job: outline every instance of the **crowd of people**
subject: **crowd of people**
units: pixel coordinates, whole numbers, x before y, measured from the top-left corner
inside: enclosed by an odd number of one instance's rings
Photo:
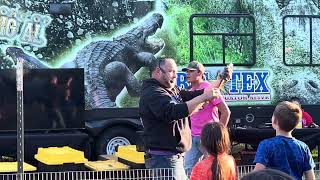
[[[193,60],[184,70],[187,74],[187,79],[190,87],[183,89],[176,87],[177,70],[177,66],[174,59],[168,58],[153,59],[150,69],[151,78],[144,81],[141,92],[139,107],[139,112],[144,128],[143,138],[145,145],[145,162],[146,168],[156,169],[157,168],[173,168],[173,179],[182,180],[188,179],[195,180],[233,180],[238,178],[236,160],[230,155],[230,140],[227,126],[229,119],[231,113],[222,96],[219,89],[222,83],[231,78],[232,70],[228,65],[215,83],[208,82],[204,78],[205,67],[200,63]],[[304,110],[294,102],[285,101],[279,103],[274,110],[272,118],[272,126],[276,131],[276,136],[272,138],[264,140],[259,145],[254,162],[255,166],[254,171],[241,178],[245,180],[256,179],[300,179],[304,176],[307,180],[311,180],[315,179],[314,169],[315,165],[312,156],[308,147],[305,143],[296,139],[292,136],[292,132],[302,119]]]

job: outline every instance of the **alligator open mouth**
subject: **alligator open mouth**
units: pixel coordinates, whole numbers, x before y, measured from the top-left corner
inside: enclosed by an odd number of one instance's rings
[[[160,14],[156,13],[154,14],[146,20],[145,20],[143,24],[139,29],[143,30],[144,44],[144,48],[149,50],[149,52],[151,52],[155,54],[161,50],[164,46],[164,41],[160,38],[154,35],[157,31],[157,30],[161,28],[163,23],[163,16]]]
[[[124,34],[113,39],[116,41],[122,42],[126,42],[126,43],[136,47],[142,51],[147,52],[154,54],[158,53],[164,46],[165,44],[163,40],[155,35],[160,28],[162,27],[163,21],[164,20],[162,15],[158,13],[154,13],[143,21],[137,26],[131,30]]]
[[[164,40],[155,36],[148,36],[150,37],[146,38],[144,45],[144,49],[148,49],[146,50],[154,54],[158,53],[164,46],[165,45]]]

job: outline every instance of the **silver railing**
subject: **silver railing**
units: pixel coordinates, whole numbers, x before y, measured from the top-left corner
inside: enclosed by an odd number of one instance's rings
[[[79,171],[57,172],[40,172],[30,173],[16,174],[18,173],[12,174],[0,174],[0,180],[16,180],[20,176],[25,180],[174,180],[173,169],[131,169],[129,170],[121,170],[99,171]],[[238,179],[239,179],[254,169],[254,165],[243,165],[238,167]],[[318,162],[315,169],[316,179],[320,179],[320,165]]]
[[[131,170],[123,170],[101,171],[79,171],[57,172],[50,172],[28,173],[23,173],[23,180],[169,180],[173,179],[173,169],[133,169]],[[19,174],[0,174],[0,180],[16,180]]]

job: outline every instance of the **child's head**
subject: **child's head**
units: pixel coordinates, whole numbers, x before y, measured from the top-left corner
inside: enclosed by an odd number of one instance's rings
[[[201,135],[201,143],[208,153],[212,155],[216,155],[221,153],[228,152],[230,148],[230,141],[229,136],[228,129],[218,122],[211,122],[207,124],[206,124],[202,130]]]
[[[284,102],[280,102],[276,107],[273,114],[272,120],[273,126],[277,124],[278,128],[284,131],[289,132],[293,130],[297,125],[300,121],[302,117],[302,112],[300,107],[296,104],[291,102],[285,101]]]
[[[300,108],[301,106],[300,99],[298,98],[291,98],[290,101],[291,102],[299,106]]]
[[[224,179],[226,178],[224,172],[223,174],[221,164],[218,159],[218,157],[217,159],[218,154],[229,152],[230,148],[230,141],[229,136],[228,129],[218,122],[212,122],[207,124],[206,124],[202,130],[201,135],[201,143],[210,155],[212,155],[215,157],[213,162],[211,166],[212,175],[212,179],[218,179],[216,180]]]
[[[294,178],[293,178],[287,174],[281,171],[273,169],[264,169],[260,170],[254,171],[248,174],[247,174],[240,179],[243,180],[257,180],[255,179],[264,180],[294,180]]]

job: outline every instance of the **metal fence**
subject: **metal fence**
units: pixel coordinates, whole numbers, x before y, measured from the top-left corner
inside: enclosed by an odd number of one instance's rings
[[[238,179],[239,179],[245,175],[251,172],[251,170],[252,172],[255,166],[253,165],[242,165],[244,166],[240,166],[236,167],[238,168]],[[314,171],[315,171],[316,179],[319,180],[320,180],[320,163],[318,162],[317,161]]]
[[[80,171],[58,172],[50,172],[28,173],[24,173],[20,179],[29,180],[173,180],[173,169],[133,169],[131,170],[123,170],[101,171]],[[18,180],[19,174],[0,174],[0,180]]]
[[[80,171],[58,172],[39,172],[35,173],[13,174],[0,174],[0,180],[16,180],[20,179],[27,180],[174,180],[173,171],[172,169],[134,169],[130,170],[123,170],[101,171]],[[254,169],[254,165],[246,165],[242,166],[238,166],[238,179],[239,179]],[[320,179],[320,165],[318,162],[315,169],[316,179]],[[20,176],[20,178],[17,177]]]
[[[253,165],[241,165],[243,166],[238,166],[238,179],[239,179],[245,175],[246,174],[250,172],[254,169],[255,166]]]

